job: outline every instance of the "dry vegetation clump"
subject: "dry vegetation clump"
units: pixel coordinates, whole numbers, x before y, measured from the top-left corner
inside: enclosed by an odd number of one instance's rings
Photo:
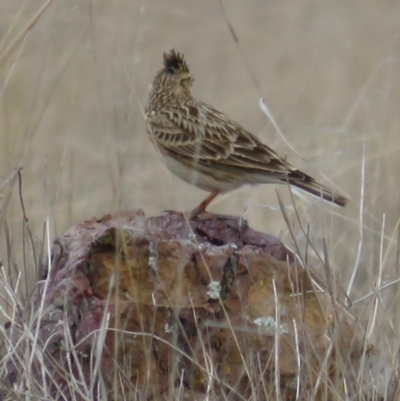
[[[71,228],[53,244],[51,259],[43,263],[42,279],[37,285],[26,310],[7,323],[2,332],[1,370],[3,399],[44,398],[54,400],[124,400],[173,399],[336,400],[347,399],[380,400],[384,395],[370,393],[371,388],[365,385],[362,372],[367,369],[365,361],[375,349],[367,343],[346,309],[338,303],[332,287],[325,287],[312,268],[300,264],[299,259],[274,237],[252,230],[245,221],[232,217],[206,214],[188,222],[182,214],[171,212],[148,219],[141,210],[133,210],[86,221]]]

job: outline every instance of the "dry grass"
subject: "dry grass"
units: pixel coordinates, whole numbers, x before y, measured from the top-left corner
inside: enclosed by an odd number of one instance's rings
[[[349,294],[362,325],[367,328],[367,339],[374,342],[382,352],[381,366],[394,359],[398,348],[398,306],[400,189],[399,180],[400,83],[399,34],[400,6],[395,2],[319,2],[286,0],[268,3],[261,1],[202,2],[172,1],[167,6],[157,1],[58,1],[51,4],[28,31],[28,25],[46,2],[1,0],[0,84],[0,180],[1,206],[0,258],[3,262],[0,323],[24,312],[25,302],[36,280],[38,263],[49,251],[49,242],[75,222],[116,209],[143,208],[149,216],[165,209],[191,209],[204,194],[171,176],[157,156],[146,136],[142,113],[151,80],[161,61],[161,53],[173,47],[184,52],[195,78],[194,92],[197,97],[216,106],[282,153],[287,152],[289,161],[332,185],[331,181],[353,200],[344,211],[308,198],[295,198],[299,214],[297,219],[287,187],[277,189],[287,208],[287,222],[283,218],[273,186],[246,188],[220,198],[209,210],[245,215],[253,227],[281,237],[283,241],[307,254],[309,262],[317,264],[326,242],[332,274]],[[23,196],[27,221],[21,207],[17,171],[22,168]],[[259,103],[263,99],[274,121],[266,115]],[[315,244],[316,251],[309,250],[307,237]],[[26,336],[35,332],[28,325]],[[299,221],[308,233],[302,233]]]

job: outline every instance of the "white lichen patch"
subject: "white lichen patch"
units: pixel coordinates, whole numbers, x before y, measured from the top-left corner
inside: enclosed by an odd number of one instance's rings
[[[274,318],[270,316],[266,317],[255,318],[254,322],[255,324],[260,327],[265,329],[267,335],[275,335],[275,333],[278,327]],[[288,329],[286,324],[280,324],[279,326],[279,330],[280,334],[283,334],[288,333]]]
[[[219,281],[213,281],[211,282],[210,282],[207,288],[208,288],[207,295],[212,299],[219,299],[220,294],[221,290],[221,285]]]

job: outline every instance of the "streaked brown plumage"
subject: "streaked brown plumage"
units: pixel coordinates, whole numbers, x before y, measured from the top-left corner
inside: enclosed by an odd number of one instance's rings
[[[150,138],[163,157],[168,168],[186,182],[211,193],[204,201],[193,210],[192,216],[202,213],[213,199],[221,192],[232,190],[246,184],[278,183],[283,184],[288,183],[338,206],[345,206],[348,200],[315,181],[312,177],[294,168],[269,147],[221,112],[208,105],[193,98],[191,92],[193,80],[183,55],[172,49],[169,53],[164,53],[164,65],[155,77],[145,112]]]

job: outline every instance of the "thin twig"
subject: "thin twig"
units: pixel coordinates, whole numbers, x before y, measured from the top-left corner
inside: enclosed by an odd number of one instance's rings
[[[25,37],[29,31],[33,28],[36,23],[44,13],[54,1],[55,0],[48,0],[44,5],[21,32],[5,52],[0,58],[0,69],[20,43]]]

